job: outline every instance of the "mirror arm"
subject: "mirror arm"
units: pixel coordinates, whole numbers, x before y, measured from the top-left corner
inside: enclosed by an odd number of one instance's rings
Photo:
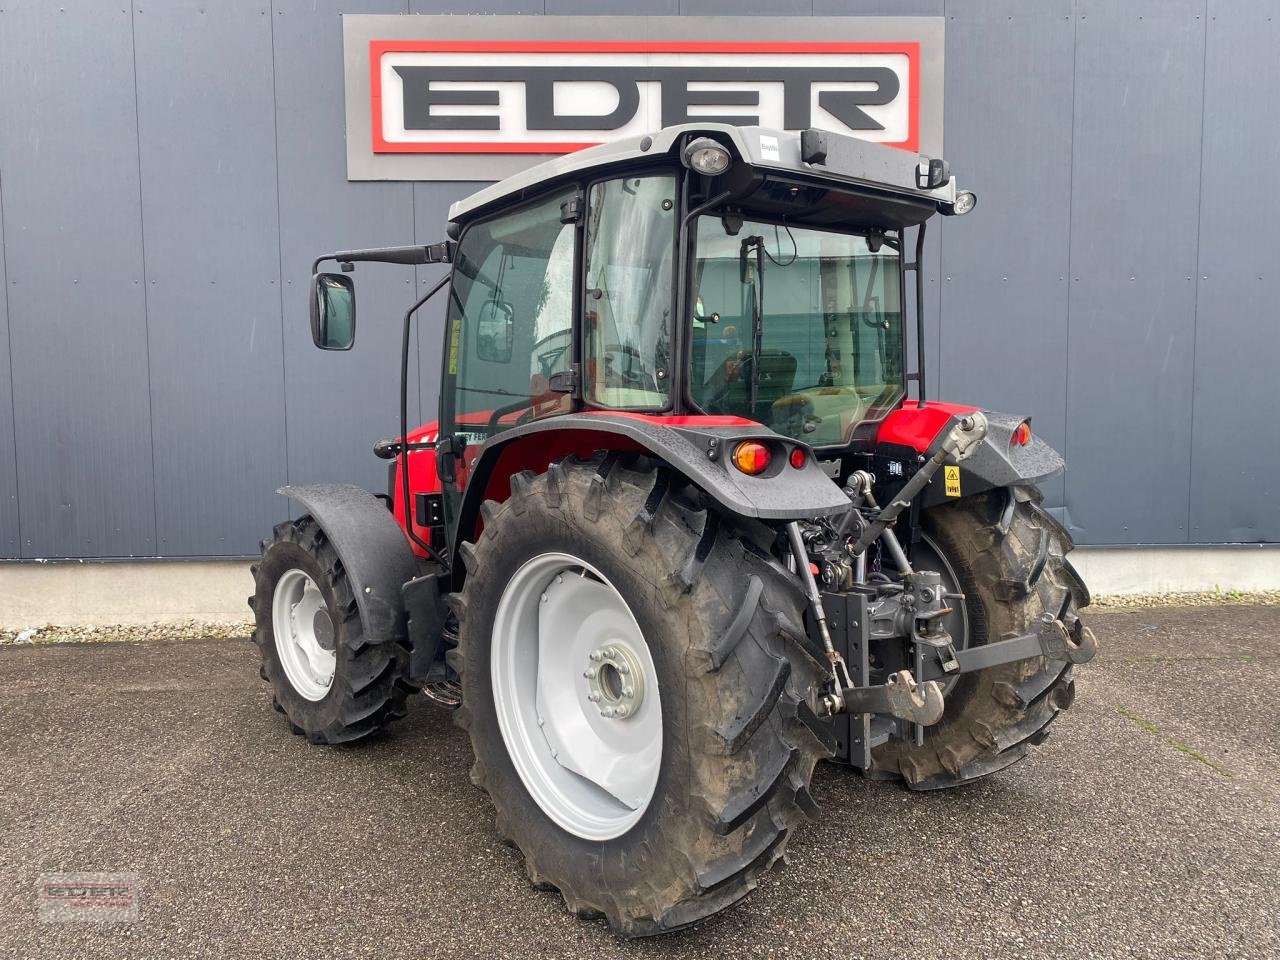
[[[347,265],[357,262],[377,262],[406,265],[448,264],[453,262],[453,256],[456,245],[453,241],[446,240],[433,244],[361,249],[339,252],[319,257],[313,263],[312,272],[316,274],[320,263],[326,260],[334,260],[343,265],[344,271],[350,269]]]

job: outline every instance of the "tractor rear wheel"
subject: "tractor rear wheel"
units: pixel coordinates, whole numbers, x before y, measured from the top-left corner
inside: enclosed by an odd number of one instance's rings
[[[995,490],[929,511],[921,518],[929,547],[943,560],[944,578],[955,577],[966,598],[963,610],[949,618],[948,626],[959,648],[976,646],[1031,629],[1045,612],[1062,621],[1078,642],[1087,634],[1077,612],[1090,602],[1086,587],[1066,557],[1073,545],[1067,532],[1038,505],[1040,496],[1033,487]],[[979,779],[1022,759],[1048,736],[1050,724],[1074,701],[1073,664],[1037,657],[963,675],[945,690],[945,713],[940,723],[926,728],[923,747],[894,739],[875,749],[868,776],[902,780],[913,790],[946,788]],[[960,624],[968,635],[956,635]]]
[[[276,526],[270,539],[262,541],[262,559],[252,566],[256,590],[249,603],[255,614],[254,638],[263,659],[259,674],[272,686],[274,708],[287,718],[291,731],[316,744],[337,744],[364,738],[403,714],[408,688],[402,683],[404,651],[393,642],[371,643],[364,634],[355,598],[339,557],[318,523],[308,515]]]
[[[752,541],[765,530],[735,525],[706,506],[697,491],[677,492],[677,479],[662,467],[613,454],[591,461],[561,460],[539,476],[527,471],[512,478],[510,499],[483,507],[483,534],[459,550],[468,572],[463,591],[451,599],[459,622],[459,645],[451,658],[461,676],[463,703],[455,718],[468,731],[475,755],[472,779],[495,804],[497,831],[521,850],[534,885],[558,889],[570,910],[581,916],[604,915],[617,933],[629,937],[656,934],[690,925],[742,899],[781,855],[801,815],[816,810],[807,790],[816,761],[831,754],[835,742],[807,705],[823,666],[804,645],[802,596],[797,581]]]

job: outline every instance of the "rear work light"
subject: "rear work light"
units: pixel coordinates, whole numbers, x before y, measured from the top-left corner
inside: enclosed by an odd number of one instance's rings
[[[733,451],[732,458],[733,463],[740,471],[749,475],[758,475],[768,468],[772,458],[769,447],[763,443],[749,440],[738,443]]]
[[[1016,427],[1012,433],[1010,442],[1012,446],[1025,446],[1030,443],[1032,436],[1031,426],[1029,420],[1025,420]]]

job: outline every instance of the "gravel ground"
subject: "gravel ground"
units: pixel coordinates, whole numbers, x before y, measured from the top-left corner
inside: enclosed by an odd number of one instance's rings
[[[794,839],[788,868],[770,875],[746,902],[692,930],[651,941],[620,943],[603,924],[569,917],[558,896],[529,887],[517,852],[494,839],[489,802],[468,783],[469,745],[444,711],[419,701],[394,732],[352,749],[312,748],[286,732],[258,677],[255,651],[244,639],[13,645],[0,649],[0,957],[266,956],[578,957],[606,958],[814,957],[937,958],[974,957],[1280,957],[1280,732],[1274,691],[1280,686],[1280,607],[1225,605],[1096,611],[1091,619],[1104,653],[1079,673],[1077,702],[1034,757],[977,785],[942,794],[916,795],[824,764],[814,784],[823,817]],[[35,877],[53,871],[132,871],[140,883],[140,919],[119,925],[41,924],[35,914]]]

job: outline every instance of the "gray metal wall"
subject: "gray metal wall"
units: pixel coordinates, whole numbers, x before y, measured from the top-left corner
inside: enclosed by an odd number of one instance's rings
[[[438,239],[448,204],[476,184],[345,182],[340,12],[895,15],[946,15],[946,156],[982,199],[976,214],[932,232],[928,297],[934,395],[1034,415],[1036,430],[1066,454],[1070,473],[1047,492],[1082,544],[1280,541],[1280,428],[1280,336],[1274,304],[1280,299],[1280,215],[1271,171],[1280,155],[1280,13],[1269,0],[604,0],[499,0],[479,4],[316,0],[168,0],[154,4],[6,0],[0,12],[0,364],[0,558],[244,555],[288,508],[272,491],[286,481],[349,480],[381,490],[386,468],[368,453],[371,440],[395,432],[399,311],[439,268],[360,267],[361,335],[351,354],[324,354],[310,346],[303,299],[310,258],[323,249]],[[419,330],[420,387],[410,416],[430,419],[438,383],[439,309]]]

